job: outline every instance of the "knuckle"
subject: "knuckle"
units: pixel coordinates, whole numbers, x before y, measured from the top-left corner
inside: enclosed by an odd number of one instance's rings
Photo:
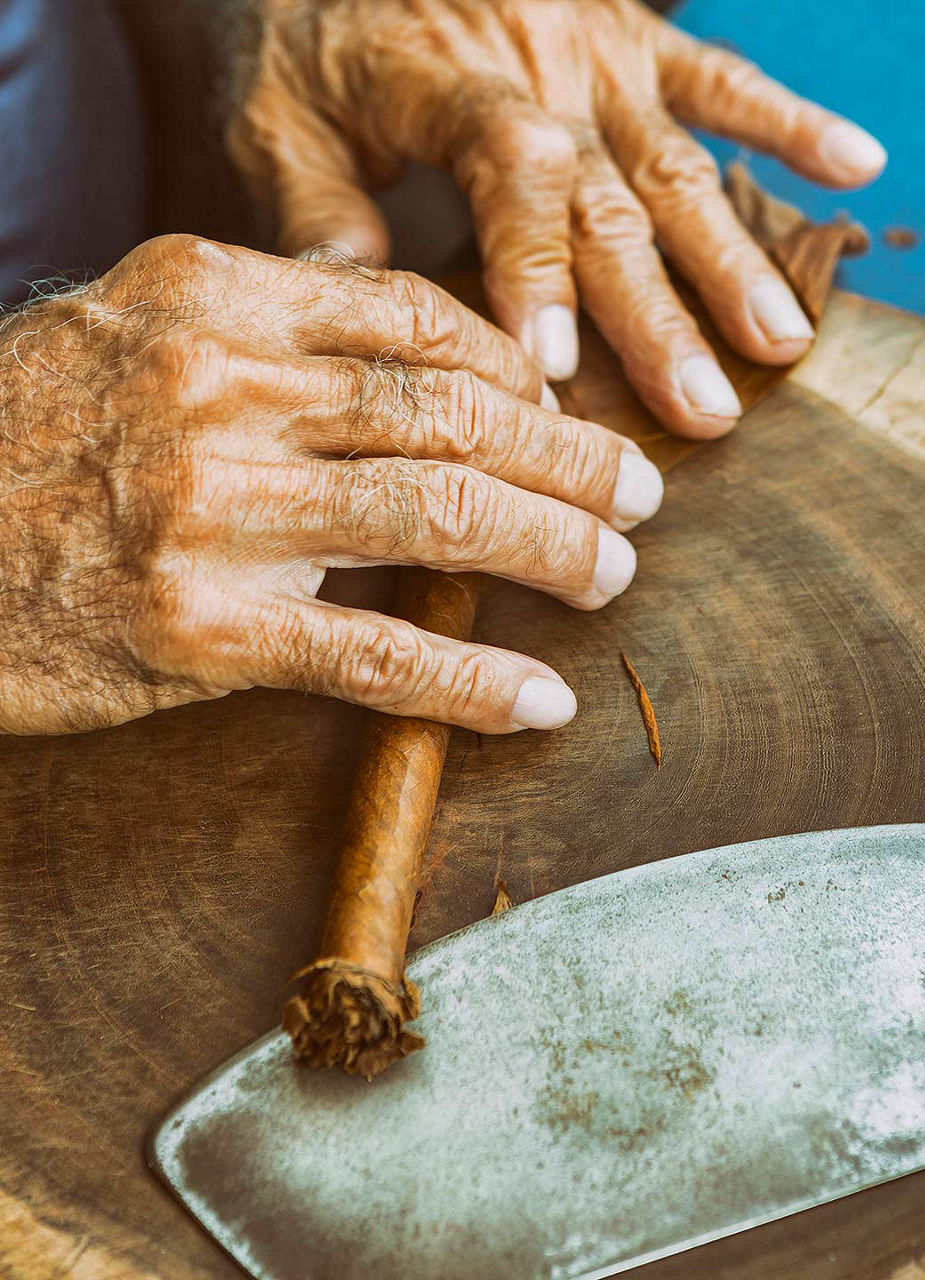
[[[547,445],[544,453],[548,460],[548,470],[555,475],[557,484],[568,500],[579,502],[608,482],[613,472],[613,446],[610,450],[594,434],[580,428],[574,420],[558,419],[548,427]]]
[[[345,531],[360,544],[391,558],[416,542],[423,522],[423,511],[427,504],[427,494],[417,464],[397,459],[390,460],[387,468],[361,461],[353,463],[343,479],[327,486],[320,498],[323,527]]]
[[[525,164],[551,171],[570,171],[577,163],[577,150],[574,138],[566,127],[549,118],[535,117],[522,117],[511,121],[499,130],[499,158],[502,162],[520,166]]]
[[[213,335],[179,325],[167,329],[145,348],[135,360],[130,372],[123,380],[123,393],[128,396],[132,391],[148,403],[154,395],[165,408],[183,411],[200,411],[208,404],[227,397],[235,375],[233,358],[226,345]]]
[[[222,245],[191,233],[168,233],[149,240],[134,250],[124,261],[129,270],[125,275],[128,283],[139,271],[159,290],[167,290],[168,302],[172,296],[191,303],[201,304],[205,293],[212,284],[226,278],[236,264],[236,251],[231,247]]]
[[[384,619],[368,624],[343,655],[345,685],[355,697],[387,705],[396,705],[405,700],[425,673],[427,662],[427,653],[421,634],[412,625]]]
[[[722,102],[731,101],[749,93],[762,82],[763,76],[756,64],[747,59],[718,48],[705,45],[700,49],[700,67],[701,73],[709,84],[711,94]]]
[[[90,294],[99,298],[113,311],[139,307],[142,302],[151,304],[158,315],[184,308],[200,310],[211,285],[226,277],[240,251],[187,233],[169,233],[150,239],[135,247],[89,289]]]
[[[455,461],[466,464],[476,464],[483,461],[488,450],[489,436],[487,425],[487,399],[485,386],[478,378],[467,372],[459,372],[446,380],[447,415],[450,423],[450,445]]]
[[[360,421],[392,436],[399,442],[420,432],[426,435],[429,428],[432,432],[437,416],[435,412],[443,398],[438,374],[431,369],[411,365],[399,359],[381,359],[369,366],[365,386],[358,394],[357,414]]]
[[[400,325],[399,335],[406,334],[409,344],[426,350],[441,340],[447,328],[448,310],[446,298],[438,288],[419,275],[411,272],[394,272],[390,280]]]
[[[456,662],[451,675],[451,697],[454,714],[459,717],[476,710],[483,704],[496,681],[496,671],[491,658],[485,651],[477,648],[468,648]]]
[[[202,273],[212,273],[228,266],[234,259],[233,251],[227,247],[191,233],[172,233],[159,238],[155,243],[161,256],[187,274]]]
[[[196,334],[194,341],[174,342],[165,357],[170,366],[166,381],[168,393],[173,404],[181,410],[196,411],[226,397],[235,379],[232,356],[225,343],[212,335]]]
[[[324,393],[326,402],[334,412],[343,416],[346,421],[356,428],[358,446],[361,441],[375,411],[373,405],[373,389],[380,384],[375,362],[351,358],[335,358],[330,362]]]
[[[460,551],[471,551],[480,541],[486,526],[487,508],[490,500],[485,484],[481,483],[477,472],[464,465],[451,465],[442,468],[435,485],[434,504],[428,514],[432,532],[438,546],[453,560]]]
[[[615,184],[600,188],[594,188],[586,192],[583,199],[575,206],[575,236],[579,240],[617,249],[628,247],[648,247],[654,243],[654,227],[651,215],[634,193],[620,185]]]
[[[659,139],[656,145],[649,146],[630,171],[630,178],[637,190],[651,203],[666,204],[676,208],[689,205],[720,189],[720,175],[717,162],[706,149],[696,144],[679,132],[666,131]]]

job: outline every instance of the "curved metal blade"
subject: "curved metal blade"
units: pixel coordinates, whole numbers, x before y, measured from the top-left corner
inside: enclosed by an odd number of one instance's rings
[[[211,1077],[169,1116],[154,1138],[151,1156],[160,1174],[231,1254],[260,1280],[451,1280],[504,1276],[509,1280],[591,1280],[922,1168],[925,1163],[925,826],[898,826],[794,836],[744,844],[638,867],[561,891],[475,925],[416,954],[408,972],[423,990],[425,1049],[371,1084],[297,1066],[281,1033],[266,1037]]]

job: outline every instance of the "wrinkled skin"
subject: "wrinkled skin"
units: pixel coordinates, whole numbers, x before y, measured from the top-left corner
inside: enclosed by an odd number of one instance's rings
[[[620,532],[656,510],[662,481],[637,447],[603,428],[536,406],[545,388],[541,373],[514,341],[417,276],[318,262],[294,262],[175,235],[143,245],[92,286],[41,303],[7,320],[0,337],[0,732],[53,733],[105,727],[155,710],[259,684],[321,692],[402,714],[418,714],[494,733],[564,723],[575,711],[574,697],[554,671],[522,655],[428,635],[401,621],[315,600],[326,568],[392,562],[495,573],[549,592],[581,609],[595,609],[626,587],[636,566],[632,547]]]
[[[392,181],[405,159],[450,169],[469,198],[484,263],[486,291],[499,323],[556,378],[572,376],[579,356],[574,318],[578,297],[620,356],[628,376],[651,409],[672,429],[693,437],[715,436],[731,428],[742,408],[667,276],[653,238],[678,270],[695,284],[725,339],[754,361],[784,365],[804,354],[813,329],[783,279],[739,223],[722,192],[715,162],[681,125],[704,127],[775,155],[811,179],[838,187],[860,185],[877,175],[886,156],[871,135],[792,94],[728,51],[701,45],[633,0],[261,0],[237,109],[228,131],[230,150],[258,197],[273,200],[284,251],[295,255],[322,241],[338,241],[357,254],[387,260],[385,224],[367,191]]]

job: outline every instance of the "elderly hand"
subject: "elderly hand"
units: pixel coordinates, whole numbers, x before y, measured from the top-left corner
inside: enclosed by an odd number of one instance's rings
[[[512,340],[419,277],[311,262],[292,262],[181,236],[144,244],[92,286],[46,301],[8,320],[0,339],[0,732],[52,733],[111,725],[158,709],[259,684],[327,693],[399,714],[420,715],[489,732],[556,727],[575,713],[574,695],[552,670],[521,654],[429,635],[399,620],[315,600],[326,567],[393,562],[485,571],[540,588],[581,609],[597,609],[626,587],[635,572],[635,552],[620,532],[658,508],[662,478],[635,445],[598,426],[535,407],[544,386],[539,370]]]
[[[622,360],[628,376],[653,412],[680,434],[704,438],[727,431],[742,411],[735,393],[670,283],[652,239],[698,290],[724,337],[750,359],[771,364],[789,363],[806,351],[813,329],[784,280],[739,223],[721,190],[715,162],[678,122],[712,130],[778,156],[805,176],[835,186],[854,186],[873,179],[886,160],[882,147],[866,132],[789,92],[730,52],[699,44],[633,0],[263,0],[228,144],[256,193],[274,200],[284,249],[295,254],[325,239],[342,242],[357,254],[385,258],[388,247],[383,220],[363,189],[389,181],[405,158],[450,168],[468,194],[484,262],[486,289],[497,319],[554,378],[569,377],[577,366],[576,294]]]

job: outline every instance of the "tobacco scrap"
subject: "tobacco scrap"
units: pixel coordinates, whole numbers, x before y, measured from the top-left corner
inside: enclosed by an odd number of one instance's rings
[[[499,879],[496,884],[496,896],[494,904],[490,913],[492,917],[500,914],[512,908],[514,904],[508,892],[506,884],[503,879]]]
[[[920,243],[920,235],[913,228],[899,226],[885,228],[881,236],[884,244],[891,248],[900,249],[913,249]]]
[[[843,215],[826,224],[814,224],[797,208],[769,194],[757,184],[746,166],[739,161],[727,166],[724,176],[725,190],[739,218],[780,269],[793,287],[812,323],[819,323],[839,259],[843,256],[855,256],[868,252],[871,240],[864,227]]]
[[[649,749],[656,763],[657,768],[661,769],[661,751],[657,721],[649,696],[641,679],[625,652],[621,652],[621,657],[631,683],[636,693],[644,725],[647,733]]]

